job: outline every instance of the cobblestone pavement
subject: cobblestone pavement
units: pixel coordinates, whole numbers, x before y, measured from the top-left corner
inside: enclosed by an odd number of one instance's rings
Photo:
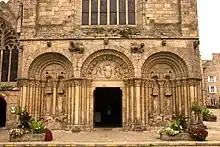
[[[96,129],[95,131],[91,132],[87,132],[73,133],[65,131],[53,131],[54,141],[52,142],[64,142],[87,143],[91,143],[114,142],[156,142],[160,141],[159,136],[156,132],[156,130],[154,130],[143,132],[124,132],[117,129],[110,130],[106,129]],[[207,140],[210,141],[220,141],[220,120],[219,118],[217,122],[204,122],[204,123],[208,128],[209,135],[208,136]],[[0,130],[0,142],[8,142],[9,138],[9,136],[7,130]],[[220,119],[220,111],[218,110],[212,110],[214,114],[216,114]]]

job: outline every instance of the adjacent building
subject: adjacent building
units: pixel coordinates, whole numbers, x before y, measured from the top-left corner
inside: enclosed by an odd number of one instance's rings
[[[202,63],[203,73],[204,89],[203,89],[205,93],[204,95],[205,101],[206,99],[205,104],[208,105],[215,105],[220,99],[220,53],[213,53],[212,56],[212,60],[203,60]]]
[[[0,71],[1,89],[0,93],[1,99],[1,126],[9,126],[14,122],[14,118],[10,113],[10,107],[19,105],[27,108],[33,118],[44,120],[51,129],[68,129],[91,130],[96,127],[120,127],[126,130],[144,130],[151,126],[158,125],[180,114],[190,115],[189,108],[192,102],[203,103],[202,94],[202,78],[201,73],[198,31],[197,8],[196,0],[187,1],[182,0],[81,0],[10,0],[7,4],[0,1]]]

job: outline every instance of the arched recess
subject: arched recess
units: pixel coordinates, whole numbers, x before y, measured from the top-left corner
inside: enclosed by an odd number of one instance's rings
[[[6,116],[7,104],[5,100],[1,95],[0,98],[0,128],[3,127],[5,127],[6,123]]]
[[[67,78],[73,77],[73,70],[71,62],[64,56],[58,53],[53,52],[51,53],[45,53],[39,56],[31,63],[28,74],[28,78],[35,79],[46,79],[49,77],[55,79],[59,79],[60,77]]]
[[[123,79],[130,78],[134,77],[134,68],[132,64],[132,63],[127,56],[122,53],[121,52],[110,49],[104,49],[95,52],[88,57],[85,61],[82,66],[81,73],[81,77],[89,79],[106,79],[104,80],[112,79],[116,80],[119,79]]]
[[[169,75],[171,79],[179,78],[183,78],[188,76],[188,71],[187,66],[184,60],[177,55],[173,53],[169,52],[159,52],[150,56],[144,63],[141,70],[142,74],[141,72],[143,78],[152,78],[152,76],[161,76],[156,78],[164,78]]]
[[[1,82],[15,82],[17,78],[18,66],[18,57],[19,53],[18,48],[19,50],[19,45],[18,36],[14,29],[10,26],[8,22],[7,22],[2,18],[0,16],[0,62],[1,74],[0,76]]]
[[[180,114],[188,114],[188,105],[189,103],[187,97],[187,83],[188,71],[187,66],[184,61],[177,55],[173,53],[169,52],[157,52],[159,53],[152,54],[144,63],[141,70],[142,77],[145,81],[146,86],[149,94],[145,95],[146,99],[149,99],[149,111],[148,109],[149,116],[156,120],[158,116],[164,115],[164,120],[171,120],[173,116]]]

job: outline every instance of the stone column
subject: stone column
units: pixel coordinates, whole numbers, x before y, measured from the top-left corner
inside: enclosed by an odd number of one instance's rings
[[[182,83],[183,85],[184,101],[184,112],[185,116],[189,116],[188,111],[189,107],[188,100],[187,87],[187,81],[184,79]]]
[[[176,87],[177,85],[177,97],[178,105],[177,106],[178,114],[181,114],[182,110],[182,106],[181,95],[182,91],[181,90],[181,81],[182,80],[178,79],[176,85],[177,83]]]
[[[160,113],[163,117],[164,113],[164,82],[166,81],[162,80],[159,79],[158,81],[159,87],[159,101]]]
[[[141,96],[140,100],[141,106],[141,122],[142,126],[145,126],[145,109],[146,105],[145,92],[145,80],[142,80],[141,89]]]
[[[91,105],[93,105],[93,103],[91,103],[91,100],[94,98],[90,95],[91,87],[92,80],[87,80],[86,83],[87,88],[86,89],[86,96],[87,94],[86,99],[86,121],[87,129],[91,130],[90,129],[92,128],[92,124],[90,122],[91,113],[94,113],[92,112],[91,111]]]
[[[72,103],[73,96],[72,93],[72,88],[74,84],[73,84],[71,80],[70,80],[66,83],[68,84],[68,88],[67,91],[68,89],[67,96],[67,113],[68,119],[67,117],[68,120],[67,121],[68,125],[71,125],[71,117],[72,119],[71,115],[73,111],[72,110],[72,106],[73,108]]]
[[[20,103],[21,101],[20,106],[22,107],[26,107],[27,106],[26,101],[27,103],[27,89],[28,83],[27,79],[21,79],[20,82],[22,89],[21,87],[22,95],[21,99]]]
[[[33,105],[32,106],[33,102],[33,95],[34,85],[34,81],[30,80],[29,93],[29,99],[28,108],[28,112],[32,113],[32,109]]]
[[[41,94],[40,91],[40,87],[41,85],[39,80],[36,80],[36,99],[35,108],[36,106],[35,111],[35,118],[38,119],[39,119],[40,109],[40,98]]]
[[[70,84],[71,84],[70,93],[70,100],[69,98],[70,105],[69,103],[70,107],[70,112],[71,118],[70,116],[71,120],[71,125],[74,125],[75,121],[75,114],[76,116],[75,111],[75,106],[76,108],[75,103],[75,81],[71,79]]]
[[[126,90],[125,92],[126,88],[125,87],[121,87],[120,89],[122,94],[121,97],[122,95],[121,99],[122,103],[121,102],[122,106],[122,116],[121,114],[122,120],[122,128],[125,128],[126,124],[126,119],[127,115],[126,117],[127,112],[125,111],[127,111],[126,104]]]
[[[190,81],[188,81],[190,89],[189,88],[190,92],[189,90],[190,96],[190,101],[191,99],[190,106],[193,102],[197,101],[195,99],[195,84],[194,80],[190,79],[188,80]]]
[[[44,90],[45,92],[45,81],[40,81],[41,83],[41,88],[40,89],[41,93],[40,97],[41,95],[40,100],[40,116],[41,118],[44,114],[45,116],[46,108],[46,102],[44,100],[45,94]]]
[[[125,80],[124,82],[125,84],[125,95],[123,96],[125,100],[125,104],[124,109],[125,113],[124,111],[124,121],[125,123],[123,127],[124,127],[124,128],[129,126],[130,121],[129,120],[129,110],[130,112],[129,103],[129,96],[130,98],[129,93],[129,80]]]
[[[131,120],[130,121],[130,122],[133,126],[134,122],[134,91],[133,80],[129,80],[130,90],[129,88],[130,92],[129,90],[130,94],[129,108],[130,110],[129,109],[130,113],[129,115]]]
[[[80,112],[80,93],[81,81],[82,80],[78,79],[76,80],[75,81],[75,125],[79,125],[80,121],[80,115],[81,117]]]
[[[84,80],[82,80],[81,93],[81,106],[80,104],[81,108],[80,110],[81,112],[81,117],[80,124],[84,126],[85,126],[86,122],[86,112],[85,114],[86,110],[86,97],[87,99],[86,94],[86,81]]]
[[[141,79],[136,79],[134,80],[135,94],[135,99],[134,103],[136,104],[135,107],[136,111],[135,109],[135,120],[137,121],[136,123],[140,124],[141,122]]]
[[[149,97],[150,99],[149,95],[150,91],[149,93],[149,80],[147,79],[145,80],[144,89],[145,89],[144,92],[145,97],[143,98],[145,99],[144,104],[144,117],[145,121],[143,122],[145,122],[145,126],[147,126],[149,122],[149,106],[150,102]]]
[[[52,104],[52,114],[55,115],[56,115],[56,105],[57,91],[57,82],[55,79],[53,82],[53,91]]]
[[[175,80],[171,80],[172,95],[171,103],[172,107],[172,115],[175,116],[176,116],[177,112],[176,107],[176,81]]]

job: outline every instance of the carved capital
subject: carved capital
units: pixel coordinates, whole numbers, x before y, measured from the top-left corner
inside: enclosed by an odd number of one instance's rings
[[[82,84],[82,80],[78,79],[76,80],[74,80],[74,82],[75,86],[81,86]]]
[[[28,86],[28,79],[21,78],[23,79],[19,79],[18,82],[18,86],[20,87],[24,86]]]
[[[176,82],[176,86],[180,87],[182,85],[182,81],[181,80],[177,80]]]
[[[125,87],[129,87],[129,80],[124,80]]]
[[[158,83],[159,87],[163,87],[165,83],[165,80],[158,80]]]
[[[142,83],[142,80],[140,79],[134,79],[134,86],[136,87],[140,87]]]
[[[86,81],[87,87],[91,87],[92,81],[93,80],[88,80]]]

